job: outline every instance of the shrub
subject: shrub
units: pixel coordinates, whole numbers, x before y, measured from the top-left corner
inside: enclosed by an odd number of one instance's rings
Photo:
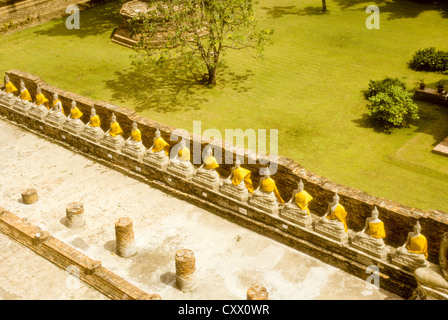
[[[385,78],[384,80],[376,81],[370,80],[369,87],[364,93],[370,102],[367,106],[367,115],[376,122],[382,131],[389,132],[395,127],[402,127],[409,119],[418,119],[418,107],[413,100],[413,94],[407,91],[404,83],[397,79]]]
[[[437,50],[433,47],[427,48],[422,50],[418,50],[414,55],[409,64],[410,68],[414,70],[421,71],[448,71],[448,52]]]
[[[386,77],[385,79],[381,80],[370,80],[369,84],[368,89],[364,91],[364,95],[367,100],[371,97],[376,95],[381,92],[387,92],[388,89],[393,86],[397,86],[402,87],[405,91],[406,87],[406,86],[404,82],[400,81],[398,78],[394,78]]]

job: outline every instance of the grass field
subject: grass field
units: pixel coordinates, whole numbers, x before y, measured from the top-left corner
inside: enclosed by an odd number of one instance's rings
[[[264,60],[254,60],[245,51],[229,52],[226,57],[227,65],[218,75],[218,86],[212,89],[204,87],[185,77],[173,77],[168,71],[149,64],[144,70],[134,68],[131,63],[132,50],[110,43],[111,31],[121,22],[118,16],[119,2],[81,12],[81,30],[67,30],[63,19],[0,37],[0,72],[17,69],[38,75],[51,84],[95,99],[109,101],[134,109],[142,115],[176,127],[192,130],[193,120],[202,120],[202,131],[209,128],[226,129],[279,129],[279,154],[293,159],[311,171],[337,182],[414,207],[448,211],[448,158],[431,153],[432,148],[448,135],[448,108],[420,102],[420,119],[412,122],[408,128],[396,130],[390,135],[377,132],[365,118],[366,109],[361,90],[365,89],[370,79],[380,79],[386,76],[398,77],[412,89],[416,80],[423,77],[430,87],[447,75],[416,72],[408,69],[407,63],[417,49],[433,46],[442,50],[448,50],[448,5],[421,5],[404,1],[375,1],[381,10],[379,31],[365,28],[366,7],[373,2],[360,0],[327,0],[329,13],[321,14],[321,2],[316,0],[261,0],[256,12],[261,24],[274,30],[273,44],[266,49]]]

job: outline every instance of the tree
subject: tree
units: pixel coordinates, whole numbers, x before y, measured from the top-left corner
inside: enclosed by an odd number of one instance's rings
[[[383,131],[390,132],[393,127],[401,127],[410,119],[419,119],[418,112],[418,107],[413,100],[413,94],[407,91],[404,83],[397,79],[387,78],[379,81],[370,81],[369,88],[364,94],[371,103],[367,105],[368,113],[367,111],[368,116],[375,120]]]
[[[136,49],[140,57],[154,57],[160,63],[175,61],[194,68],[204,75],[204,80],[215,86],[219,67],[223,63],[222,58],[229,49],[237,50],[248,49],[254,57],[261,57],[265,46],[269,42],[272,31],[257,27],[257,21],[254,17],[253,7],[256,0],[148,0],[150,9],[147,13],[136,18],[139,23],[132,23],[136,28],[135,32],[141,36]],[[155,49],[153,44],[162,36],[166,39],[163,47]]]
[[[326,0],[322,0],[322,11],[324,11],[324,13],[327,9]]]

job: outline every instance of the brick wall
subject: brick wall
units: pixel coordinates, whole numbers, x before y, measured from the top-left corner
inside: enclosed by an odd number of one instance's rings
[[[22,244],[26,246],[56,265],[65,270],[70,266],[76,266],[79,270],[80,280],[88,284],[102,293],[110,299],[119,300],[160,300],[159,294],[148,294],[115,274],[109,270],[101,266],[101,262],[92,259],[82,253],[37,227],[23,220],[0,207],[0,231]],[[40,233],[40,238],[35,236]]]
[[[0,107],[0,114],[31,130],[50,138],[73,150],[94,158],[102,163],[159,187],[178,196],[210,210],[224,217],[283,242],[361,277],[366,276],[362,265],[381,264],[384,272],[388,271],[388,282],[390,290],[404,296],[408,293],[413,284],[412,275],[397,270],[386,263],[371,260],[345,247],[333,244],[321,239],[317,234],[311,231],[304,231],[278,218],[261,213],[247,204],[242,204],[220,194],[208,190],[132,159],[120,153],[103,148],[80,137],[64,133],[61,139],[61,130],[10,110]],[[340,202],[348,212],[348,225],[351,230],[358,231],[362,229],[374,206],[378,207],[380,219],[384,221],[387,235],[385,241],[388,246],[395,248],[403,245],[417,218],[422,226],[422,232],[428,240],[429,261],[437,264],[440,242],[443,234],[448,231],[448,214],[434,211],[431,212],[405,206],[387,199],[375,197],[358,190],[334,183],[327,179],[310,172],[290,159],[279,156],[277,173],[273,176],[284,199],[289,200],[300,179],[304,181],[305,189],[315,198],[309,207],[315,217],[323,215],[336,190],[340,196]],[[162,137],[173,146],[178,141],[170,142],[170,135],[175,128],[139,116],[132,110],[105,102],[97,101],[68,92],[45,83],[41,78],[15,70],[6,72],[17,88],[22,79],[34,98],[37,84],[41,87],[42,91],[51,102],[54,91],[58,93],[67,115],[72,100],[77,101],[77,105],[84,114],[82,120],[86,123],[93,105],[102,121],[103,130],[109,129],[110,114],[114,113],[123,129],[125,139],[129,136],[133,120],[137,122],[142,133],[143,141],[146,147],[151,146],[156,128],[160,129]],[[258,181],[260,164],[248,164],[248,155],[252,158],[257,155],[247,150],[241,150],[230,145],[216,145],[224,154],[228,153],[234,158],[238,155],[244,155],[245,160],[243,166],[251,170],[255,187]],[[211,142],[199,137],[194,137],[190,134],[191,142],[203,148]],[[222,164],[219,169],[222,176],[227,176],[230,172],[231,165]]]
[[[17,1],[11,4],[3,3],[4,5],[0,7],[0,26],[5,23],[12,21],[16,23],[30,19],[43,18],[47,16],[58,14],[62,15],[66,14],[66,8],[70,5],[77,5],[81,7],[92,4],[99,1],[91,0],[24,0],[22,1]]]

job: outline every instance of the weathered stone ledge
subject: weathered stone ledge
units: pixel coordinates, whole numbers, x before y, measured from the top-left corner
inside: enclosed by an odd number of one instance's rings
[[[102,163],[211,211],[225,218],[284,243],[362,278],[367,278],[366,269],[370,264],[380,267],[382,287],[403,297],[409,297],[416,285],[413,275],[396,267],[388,261],[378,260],[347,245],[341,245],[309,229],[302,228],[279,217],[266,214],[245,203],[240,203],[216,191],[211,191],[193,182],[181,179],[169,172],[156,169],[144,163],[74,135],[68,132],[5,107],[0,107],[0,114],[28,130],[44,136],[76,152],[81,153]],[[429,262],[437,263],[438,249],[442,235],[448,231],[448,215],[444,213],[431,212],[407,207],[383,198],[374,197],[359,190],[336,184],[307,170],[292,160],[280,156],[278,160],[278,170],[274,177],[283,198],[288,200],[300,178],[305,183],[305,189],[315,198],[309,207],[316,219],[324,213],[336,190],[339,194],[341,203],[348,211],[348,227],[354,231],[360,231],[364,226],[366,218],[370,216],[373,207],[377,206],[386,229],[386,244],[392,249],[402,245],[406,240],[407,235],[418,218],[422,228],[422,232],[428,239]],[[67,114],[71,100],[75,100],[79,109],[85,114],[81,120],[86,123],[93,105],[103,122],[103,130],[107,131],[111,114],[115,114],[126,135],[129,135],[133,120],[137,122],[142,134],[143,142],[148,149],[153,140],[155,129],[159,129],[164,139],[174,145],[179,141],[170,141],[171,134],[175,128],[138,116],[134,111],[105,102],[98,102],[48,85],[40,78],[15,70],[6,73],[17,87],[22,79],[33,97],[37,84],[50,101],[54,91],[58,93]],[[248,150],[242,150],[227,144],[220,147],[223,155],[243,155],[246,163],[249,157],[256,158],[256,154]],[[211,142],[190,134],[191,142],[202,149]],[[242,164],[252,171],[253,181],[258,181],[260,164]],[[230,172],[231,165],[222,164],[219,169],[222,176],[227,176]]]

